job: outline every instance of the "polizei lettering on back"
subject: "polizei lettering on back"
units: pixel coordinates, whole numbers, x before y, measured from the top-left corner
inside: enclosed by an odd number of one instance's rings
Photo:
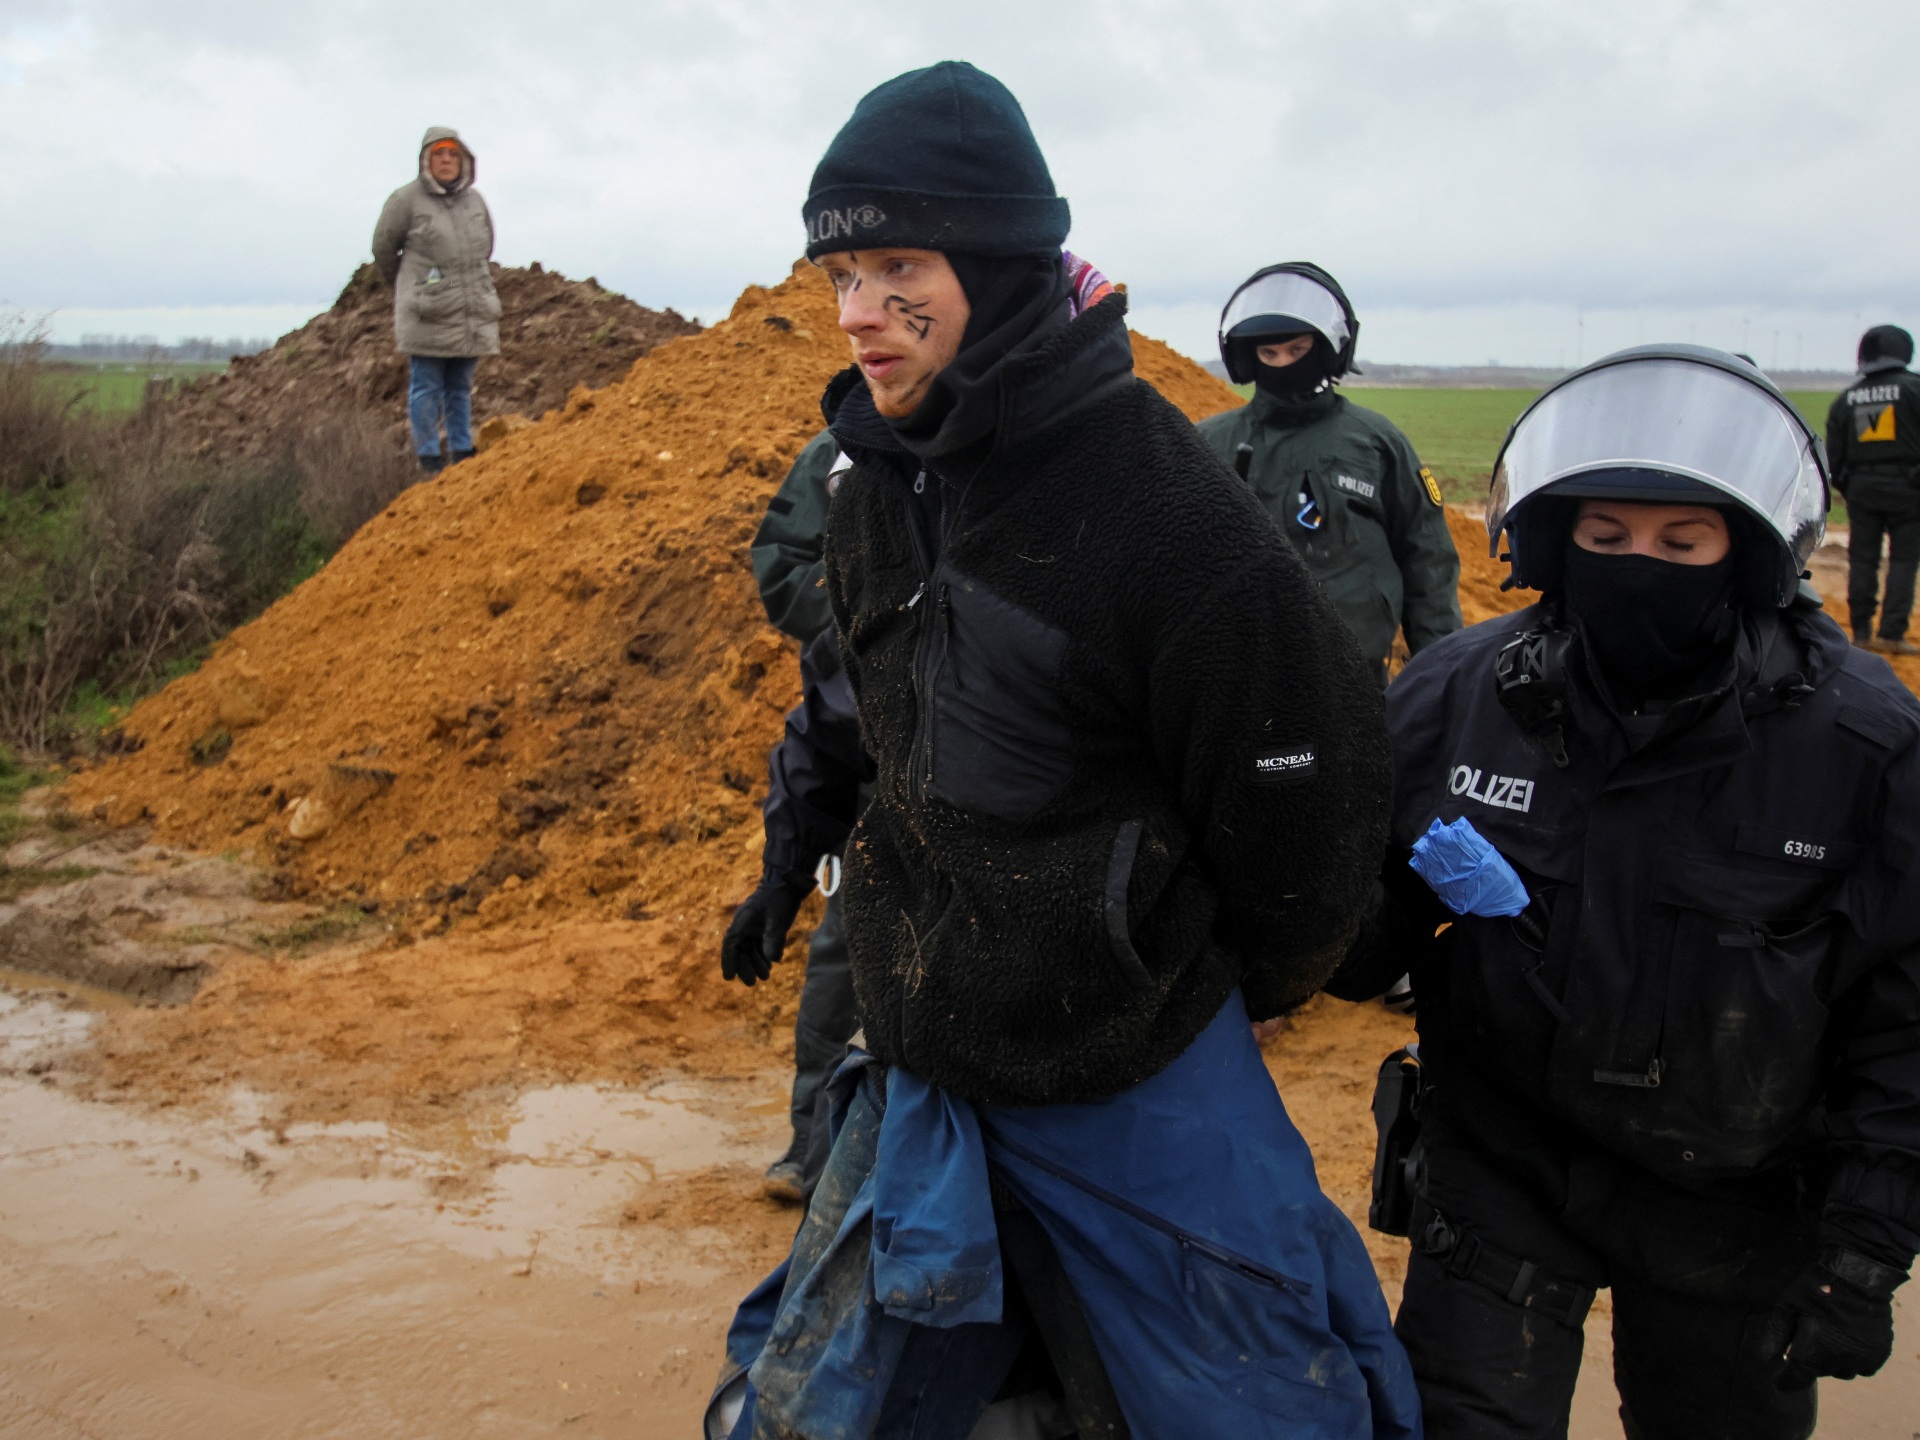
[[[1897,401],[1900,397],[1900,386],[1891,384],[1856,387],[1847,392],[1846,401],[1851,405],[1889,403]]]
[[[866,204],[838,209],[824,209],[814,216],[808,226],[809,244],[815,244],[843,237],[853,238],[857,231],[874,229],[884,223],[887,217],[877,206]]]
[[[1449,789],[1451,794],[1465,797],[1495,808],[1502,808],[1526,813],[1530,812],[1535,782],[1525,778],[1485,774],[1482,770],[1465,765],[1458,765],[1449,774]]]

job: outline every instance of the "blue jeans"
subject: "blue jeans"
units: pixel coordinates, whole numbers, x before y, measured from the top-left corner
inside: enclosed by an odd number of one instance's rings
[[[471,427],[471,390],[477,357],[437,357],[416,355],[411,357],[408,408],[413,442],[418,456],[441,455],[440,431],[444,419],[448,456],[473,450]]]

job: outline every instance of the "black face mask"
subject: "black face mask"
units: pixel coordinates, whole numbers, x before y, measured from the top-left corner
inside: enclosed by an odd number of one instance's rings
[[[1649,699],[1678,699],[1692,681],[1725,652],[1737,626],[1733,599],[1737,554],[1733,551],[1712,565],[1686,565],[1642,555],[1603,555],[1566,542],[1563,595],[1568,609],[1578,622],[1590,654],[1618,699],[1636,705]]]
[[[1070,286],[1058,253],[997,259],[951,253],[947,257],[969,302],[970,313],[956,358],[936,377],[923,401],[910,415],[887,422],[900,444],[925,460],[960,449],[985,436],[997,418],[987,396],[993,371],[1014,348],[1040,330],[1067,323]]]
[[[850,383],[830,407],[832,429],[844,445],[909,458],[914,464],[967,447],[990,431],[996,418],[990,399],[990,379],[996,367],[1018,345],[1036,333],[1067,321],[1070,286],[1057,252],[1042,256],[991,258],[952,254],[947,257],[968,299],[970,315],[955,359],[936,377],[919,406],[906,417],[881,417],[864,383]]]
[[[1255,384],[1258,389],[1280,400],[1296,400],[1315,392],[1329,376],[1331,367],[1331,352],[1326,340],[1316,334],[1312,350],[1291,365],[1276,367],[1260,363],[1255,355]],[[1262,343],[1274,343],[1270,338]]]

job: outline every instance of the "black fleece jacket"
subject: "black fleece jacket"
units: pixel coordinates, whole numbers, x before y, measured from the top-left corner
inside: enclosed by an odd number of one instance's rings
[[[1134,1086],[1179,1056],[1238,985],[1258,1019],[1312,995],[1336,963],[1368,898],[1387,819],[1391,767],[1378,688],[1349,633],[1260,505],[1172,406],[1132,373],[1122,296],[1016,346],[975,400],[996,407],[988,440],[926,465],[858,447],[829,510],[826,576],[866,760],[827,738],[834,706],[813,694],[783,744],[817,752],[802,764],[776,755],[775,780],[821,776],[814,794],[769,802],[768,865],[790,871],[836,840],[859,768],[873,765],[876,791],[851,835],[844,884],[845,925],[866,1042],[874,1055],[977,1102],[1027,1104],[1088,1101]]]

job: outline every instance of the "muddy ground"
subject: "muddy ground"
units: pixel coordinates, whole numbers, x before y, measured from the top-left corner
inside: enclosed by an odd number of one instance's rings
[[[93,1437],[461,1437],[694,1435],[732,1304],[783,1252],[796,1216],[756,1197],[757,1172],[784,1140],[785,1074],[772,1067],[734,1071],[691,1062],[624,1085],[559,1085],[474,1100],[431,1138],[380,1122],[280,1123],[273,1098],[236,1087],[215,1107],[106,1103],[89,1097],[88,1040],[124,1000],[26,989],[18,975],[0,998],[0,1433],[23,1440]],[[1271,1048],[1270,1067],[1319,1160],[1323,1183],[1356,1219],[1364,1216],[1370,1070],[1405,1030],[1382,1010],[1321,1001]],[[1920,1418],[1920,1360],[1907,1314],[1898,1358],[1877,1380],[1827,1387],[1825,1435],[1906,1438]],[[1615,1437],[1603,1300],[1592,1322],[1573,1437]],[[1390,1297],[1396,1295],[1403,1248],[1370,1235]]]
[[[0,1434],[11,1437],[693,1436],[733,1303],[783,1253],[797,1216],[758,1195],[759,1170],[783,1147],[795,964],[743,1007],[712,1011],[663,954],[705,969],[727,910],[720,903],[636,920],[452,933],[415,941],[371,909],[296,898],[236,859],[160,847],[139,827],[99,832],[45,804],[30,807],[0,869],[0,1029]],[[1268,1049],[1270,1067],[1335,1199],[1363,1225],[1373,1135],[1368,1105],[1374,1068],[1410,1027],[1382,1009],[1318,1000]],[[1876,1380],[1824,1387],[1822,1435],[1905,1438],[1920,1433],[1920,1325],[1905,1302],[1896,1358]],[[1616,1438],[1604,1297],[1591,1322],[1573,1436]],[[1398,1297],[1405,1243],[1367,1235],[1390,1300]],[[1815,566],[1827,589],[1840,557],[1828,551]]]

